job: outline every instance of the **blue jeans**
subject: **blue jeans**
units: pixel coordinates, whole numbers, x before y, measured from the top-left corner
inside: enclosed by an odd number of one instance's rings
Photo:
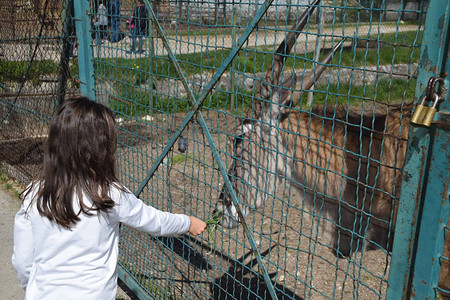
[[[136,36],[139,40],[139,46],[138,51],[141,52],[142,52],[143,44],[143,35],[141,31],[138,27],[139,26],[135,26],[135,27],[132,31],[131,52],[132,51],[134,52],[136,49]]]
[[[111,0],[109,3],[109,12],[108,12],[111,17],[111,42],[115,42],[119,41],[119,31],[121,19],[120,17],[121,13],[121,0]]]
[[[74,47],[75,39],[74,37],[70,37],[69,40],[69,57],[74,57]]]
[[[95,26],[96,34],[96,44],[102,44],[102,40],[104,37],[106,30],[106,25],[97,25]]]

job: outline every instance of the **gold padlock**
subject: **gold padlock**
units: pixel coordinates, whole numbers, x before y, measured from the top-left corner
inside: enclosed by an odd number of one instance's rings
[[[426,95],[424,98],[423,96],[422,102],[418,105],[417,106],[411,118],[411,123],[419,125],[423,125],[423,121],[425,117],[425,116],[428,112],[429,107],[425,106],[425,102],[427,99]]]
[[[431,124],[434,116],[437,111],[437,106],[440,100],[440,98],[435,92],[434,96],[435,100],[434,98],[433,105],[430,107],[429,107],[423,119],[422,125],[427,126],[425,127],[430,127]]]

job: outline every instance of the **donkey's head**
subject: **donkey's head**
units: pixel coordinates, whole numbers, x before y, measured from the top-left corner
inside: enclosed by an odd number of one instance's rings
[[[285,61],[300,33],[320,0],[315,0],[303,14],[297,24],[290,30],[285,39],[276,50],[272,64],[265,74],[259,100],[251,109],[251,118],[247,119],[237,128],[233,144],[233,162],[228,174],[239,205],[238,209],[234,203],[227,187],[224,186],[216,206],[216,210],[222,213],[221,224],[225,227],[236,227],[242,218],[249,214],[253,210],[259,208],[264,202],[266,197],[272,197],[275,193],[278,174],[282,176],[291,176],[288,149],[282,139],[283,134],[279,124],[289,116],[290,107],[296,106],[301,99],[302,93],[310,88],[322,73],[332,57],[334,51],[342,45],[343,41],[336,45],[333,49],[314,70],[304,77],[296,76],[295,72],[281,83],[282,74]]]

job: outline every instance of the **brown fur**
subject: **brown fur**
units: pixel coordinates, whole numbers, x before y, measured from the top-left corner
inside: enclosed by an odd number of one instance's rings
[[[319,216],[323,228],[322,235],[331,235],[331,243],[337,254],[346,256],[366,248],[391,250],[401,184],[401,179],[407,144],[410,116],[410,106],[386,106],[384,111],[364,112],[353,112],[340,108],[327,110],[322,107],[315,107],[310,111],[301,112],[290,108],[297,106],[304,91],[309,89],[320,76],[336,50],[343,45],[341,40],[315,69],[306,76],[299,78],[294,73],[280,83],[285,60],[312,12],[320,0],[315,0],[291,29],[275,52],[273,62],[265,74],[260,95],[248,111],[241,128],[243,134],[238,134],[234,144],[234,160],[229,172],[233,178],[233,188],[242,204],[241,209],[244,216],[263,205],[266,195],[276,195],[276,181],[280,177],[290,181],[303,198],[303,202]],[[223,213],[222,225],[228,227],[239,226],[239,213],[231,202],[229,194],[224,188],[216,208]],[[440,288],[450,290],[450,262],[442,261]],[[446,242],[445,253],[450,254],[450,237]]]
[[[275,194],[277,174],[292,182],[310,209],[316,208],[315,214],[320,216],[324,236],[329,236],[337,255],[347,256],[363,249],[385,249],[390,251],[392,247],[403,168],[407,146],[410,115],[410,106],[387,107],[385,111],[370,112],[363,114],[339,108],[324,111],[324,107],[314,107],[311,112],[291,111],[279,124],[279,129],[272,125],[261,111],[257,110],[264,122],[254,121],[252,130],[243,133],[240,142],[236,143],[234,156],[238,158],[231,169],[234,177],[242,179],[235,181],[234,188],[239,199],[247,204],[243,208],[244,215],[248,214],[251,208],[257,209],[263,205],[263,193]],[[450,263],[443,259],[439,287],[450,291]],[[448,233],[443,256],[450,257],[450,238]],[[223,195],[220,201],[226,202],[228,197]],[[236,226],[236,222],[228,226]]]
[[[401,122],[401,108],[390,109],[385,114],[381,113],[360,116],[356,113],[349,113],[339,108],[332,113],[323,112],[323,108],[316,108],[311,112],[292,112],[280,125],[285,133],[281,137],[284,142],[289,144],[289,150],[295,157],[293,169],[293,182],[315,201],[326,201],[326,205],[323,214],[326,223],[333,223],[334,243],[338,254],[348,255],[362,247],[359,237],[366,236],[367,247],[388,249],[392,246],[393,227],[401,181],[401,171],[406,150],[409,118],[404,116]],[[409,109],[405,112],[409,116]],[[338,246],[337,237],[340,241]]]

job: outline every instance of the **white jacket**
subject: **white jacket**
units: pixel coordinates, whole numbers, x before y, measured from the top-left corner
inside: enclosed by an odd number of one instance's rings
[[[145,231],[155,236],[168,236],[186,233],[190,226],[190,219],[186,215],[163,212],[146,205],[132,194],[123,192],[115,188],[111,188],[111,195],[116,204],[108,213],[101,213],[90,216],[80,214],[80,221],[70,231],[39,215],[34,200],[28,211],[27,208],[36,190],[25,198],[21,208],[15,217],[14,232],[14,250],[12,258],[13,265],[16,270],[21,285],[26,291],[25,299],[54,300],[81,300],[111,300],[115,299],[117,284],[117,271],[119,226],[121,222],[137,229]],[[84,203],[90,203],[89,199],[84,195]]]

